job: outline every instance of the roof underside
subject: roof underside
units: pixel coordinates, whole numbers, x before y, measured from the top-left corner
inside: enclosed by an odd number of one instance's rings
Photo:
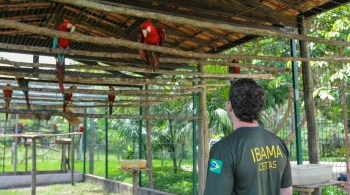
[[[223,23],[270,29],[280,31],[282,27],[291,27],[295,29],[298,27],[298,16],[304,16],[309,17],[330,9],[350,2],[350,0],[247,0],[241,1],[231,0],[127,0],[101,1],[97,0],[93,2],[115,6],[131,8],[141,10],[162,13],[210,22]],[[102,37],[112,37],[136,42],[141,23],[147,19],[142,18],[95,10],[47,0],[0,0],[0,16],[4,19],[52,29],[56,29],[62,21],[69,20],[76,24],[76,32],[87,35]],[[205,29],[164,21],[160,17],[157,21],[153,20],[154,26],[164,28],[167,35],[165,47],[189,51],[207,53],[218,53],[253,39],[258,36],[233,33],[217,29]],[[23,32],[18,30],[0,27],[0,43],[44,47],[48,48],[52,47],[52,37]],[[98,52],[138,54],[137,50],[124,47],[112,46],[106,46],[82,42],[72,41],[71,49]],[[69,58],[88,65],[100,65],[101,60],[108,65],[115,65],[119,63],[133,67],[147,66],[140,60],[121,60],[74,55],[70,55]],[[107,77],[131,78],[135,76],[117,71],[107,71],[98,74],[68,71],[66,76],[78,76],[82,79],[86,77]],[[166,70],[170,68],[179,69],[193,68],[185,64],[178,64],[162,63],[159,68]],[[0,67],[0,71],[17,72],[28,72],[28,68]],[[54,55],[41,52],[31,52],[24,50],[8,50],[4,49],[1,51],[7,51],[37,55]],[[36,69],[36,74],[55,74],[55,70],[46,70]],[[161,75],[157,74],[138,73],[138,77],[152,78]],[[174,57],[167,54],[161,57]]]

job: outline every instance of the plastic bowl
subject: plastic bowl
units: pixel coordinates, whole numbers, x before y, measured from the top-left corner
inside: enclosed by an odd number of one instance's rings
[[[142,169],[146,168],[146,162],[148,161],[141,159],[131,159],[129,160],[120,160],[121,168],[126,169]]]

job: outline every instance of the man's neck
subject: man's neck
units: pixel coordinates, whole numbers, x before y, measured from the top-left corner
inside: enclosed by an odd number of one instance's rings
[[[234,129],[237,129],[241,127],[258,127],[259,125],[257,121],[253,121],[252,123],[248,122],[238,121],[240,120],[235,120],[234,123]]]

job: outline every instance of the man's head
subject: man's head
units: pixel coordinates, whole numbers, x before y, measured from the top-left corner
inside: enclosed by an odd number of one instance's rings
[[[239,79],[231,85],[229,98],[229,102],[231,103],[233,111],[235,115],[240,121],[252,123],[260,118],[260,113],[262,110],[264,105],[265,97],[264,89],[260,86],[252,79]]]

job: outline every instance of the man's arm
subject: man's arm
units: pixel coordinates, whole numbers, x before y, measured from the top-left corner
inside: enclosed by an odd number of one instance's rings
[[[292,195],[293,194],[293,190],[291,185],[290,187],[286,188],[280,188],[280,195]]]

